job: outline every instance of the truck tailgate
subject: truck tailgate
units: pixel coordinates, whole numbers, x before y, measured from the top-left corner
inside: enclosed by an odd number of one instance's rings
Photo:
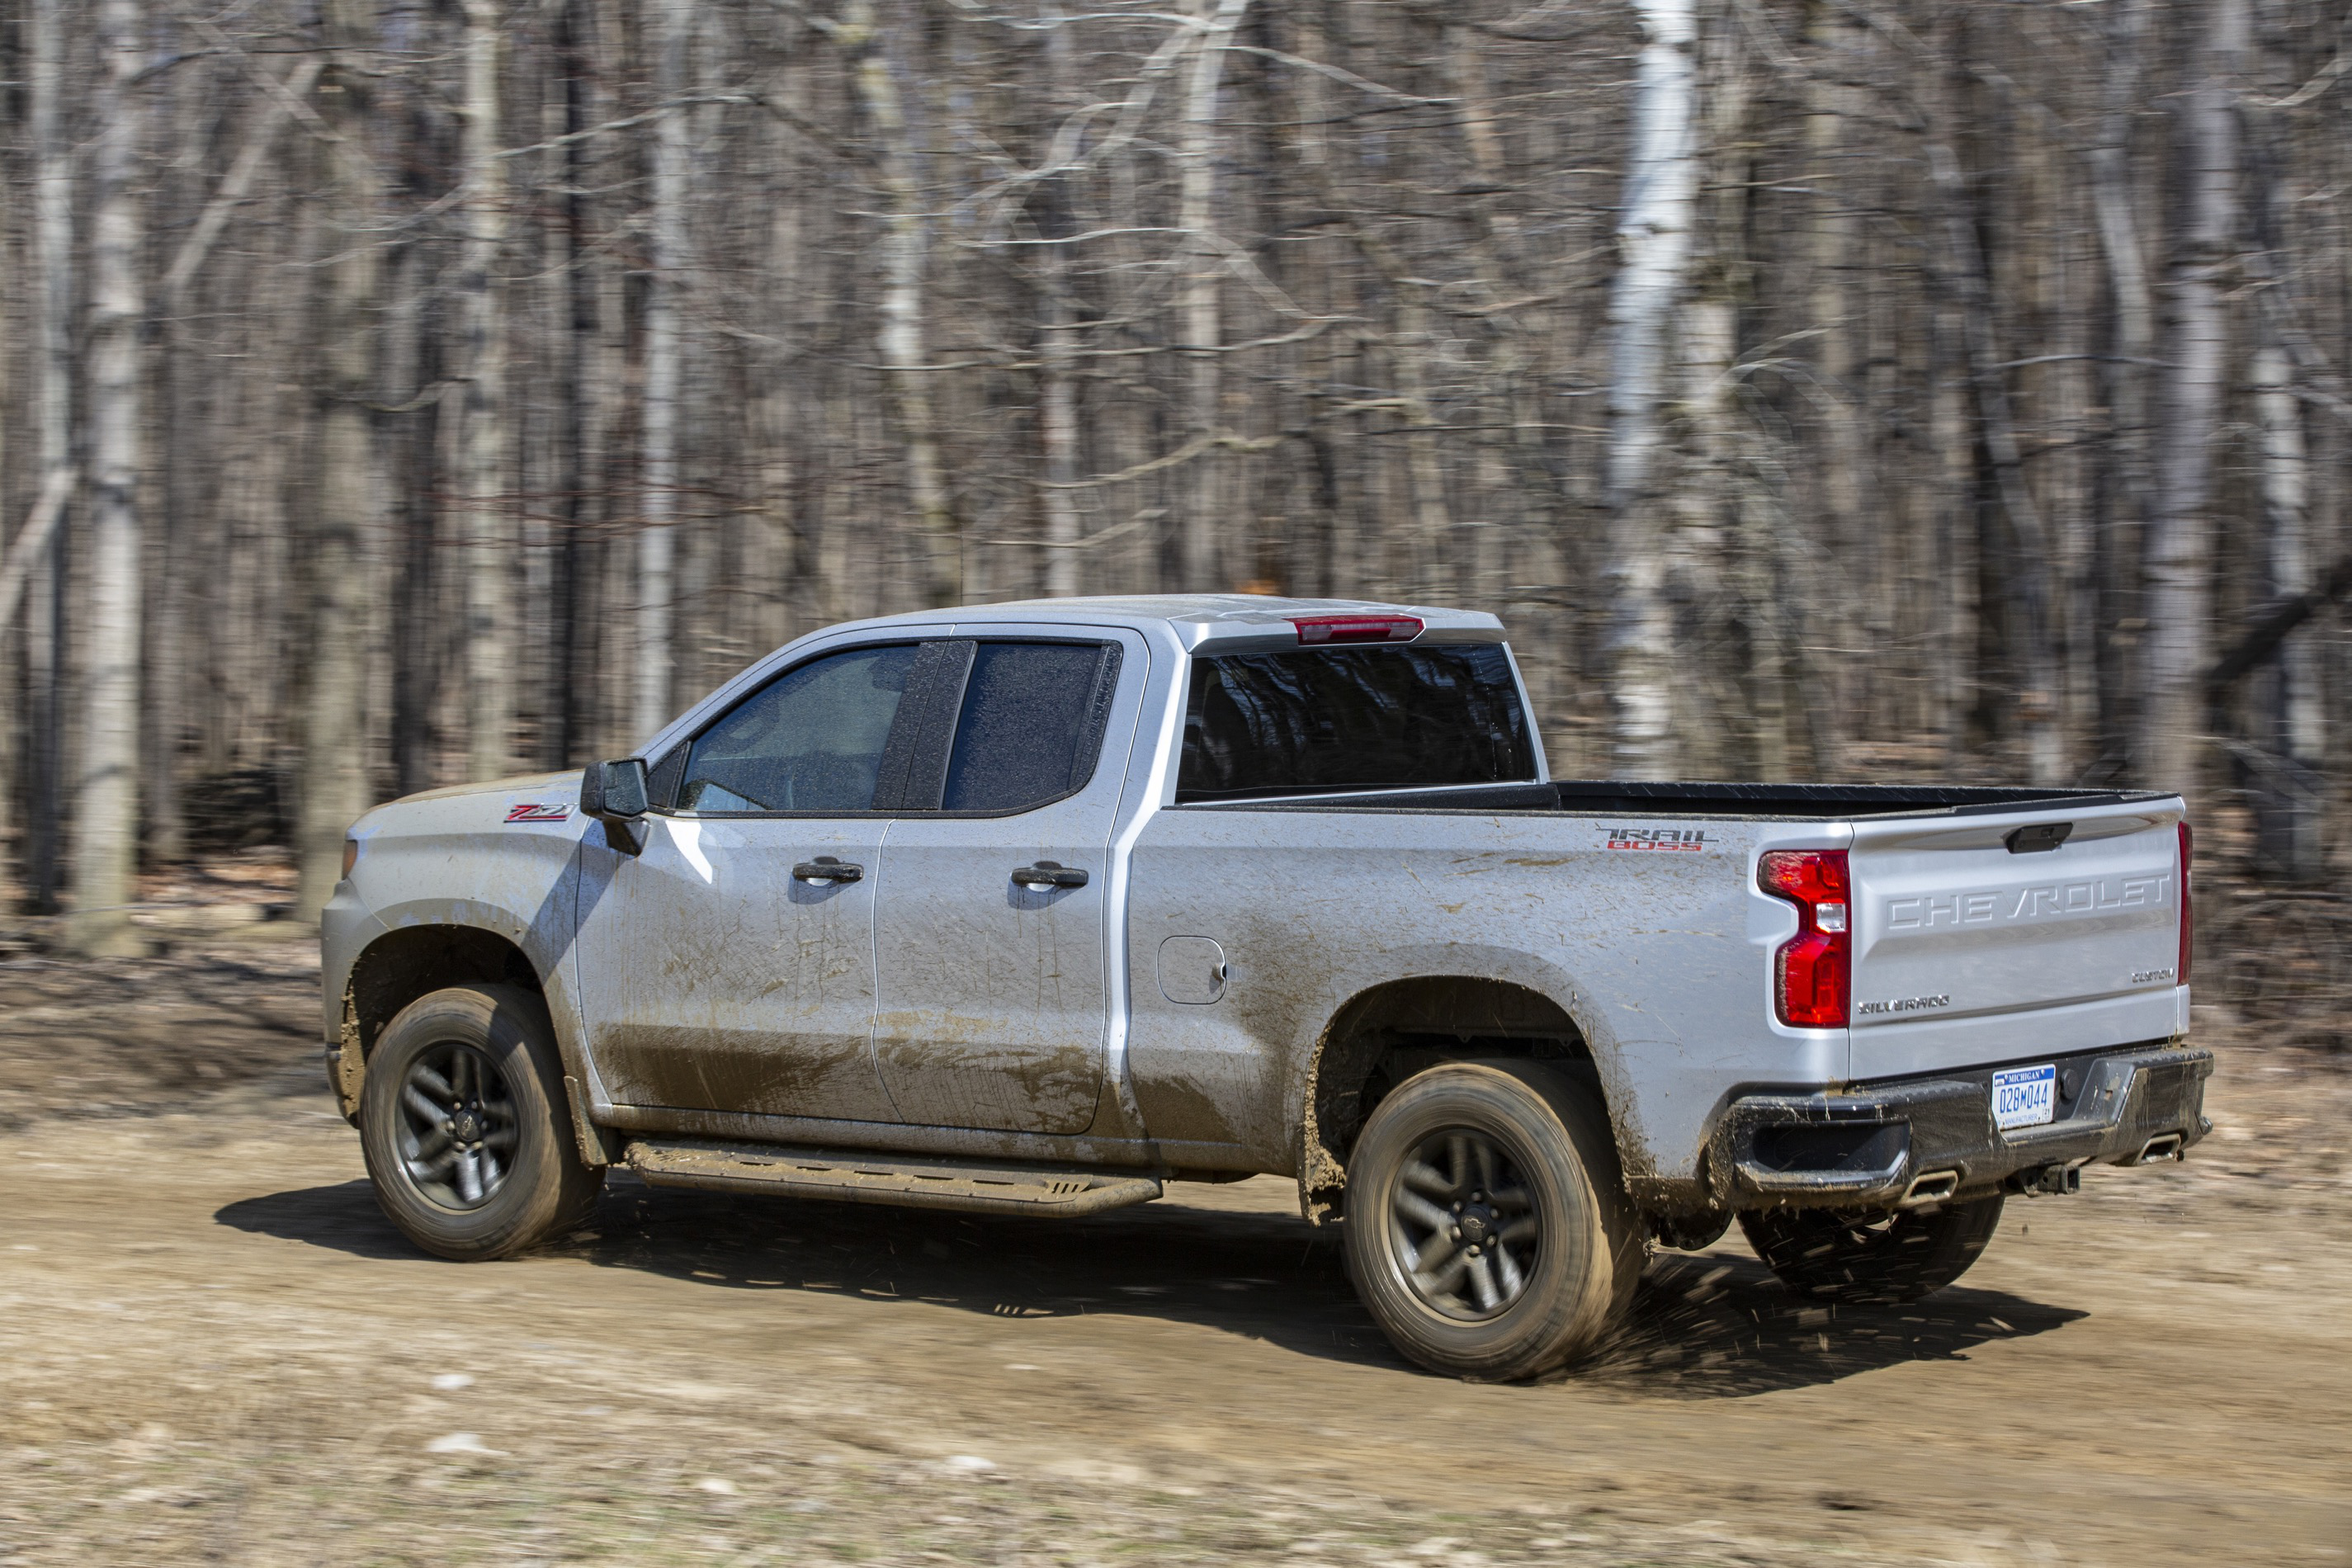
[[[1864,1079],[2169,1037],[2184,1026],[2185,992],[2177,987],[2181,881],[2179,800],[2074,809],[2005,811],[1969,817],[1857,822],[1851,855],[1855,923],[1852,1015],[1853,1077]],[[2063,834],[2056,848],[2035,848]]]

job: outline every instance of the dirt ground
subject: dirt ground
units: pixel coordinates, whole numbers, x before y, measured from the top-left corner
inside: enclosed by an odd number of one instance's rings
[[[1960,1286],[1906,1310],[1801,1308],[1736,1243],[1654,1259],[1631,1328],[1600,1363],[1537,1386],[1470,1387],[1415,1372],[1388,1350],[1349,1295],[1333,1232],[1303,1225],[1286,1183],[1179,1188],[1164,1202],[1075,1222],[994,1220],[657,1192],[616,1176],[591,1226],[554,1251],[499,1265],[455,1266],[414,1254],[380,1216],[312,1054],[315,956],[256,912],[155,921],[168,954],[105,970],[16,952],[0,958],[0,1564],[1221,1563],[2344,1563],[2352,1552],[2352,1082],[2338,1067],[2232,1046],[2210,1105],[2220,1131],[2180,1168],[2091,1172],[2080,1197],[2015,1200],[1993,1248]]]

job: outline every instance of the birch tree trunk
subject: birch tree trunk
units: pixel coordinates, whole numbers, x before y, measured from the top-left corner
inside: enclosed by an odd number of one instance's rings
[[[465,231],[458,289],[465,386],[458,459],[467,552],[465,637],[468,775],[479,781],[513,772],[513,722],[517,647],[510,577],[514,550],[507,501],[509,445],[503,258],[508,206],[506,163],[497,156],[500,144],[501,15],[497,0],[465,0],[464,198],[460,205]]]
[[[1192,11],[1200,30],[1186,88],[1179,224],[1183,232],[1190,262],[1183,289],[1183,342],[1191,358],[1190,423],[1193,440],[1213,441],[1221,428],[1221,295],[1225,257],[1215,240],[1216,163],[1219,151],[1218,99],[1225,49],[1249,3],[1245,0],[1196,0]],[[1203,593],[1223,588],[1220,542],[1229,504],[1223,481],[1228,464],[1213,446],[1194,458],[1191,503],[1179,522],[1182,590]]]
[[[89,345],[92,492],[89,659],[83,701],[84,743],[73,854],[75,907],[70,929],[73,946],[90,955],[136,955],[145,949],[126,909],[134,900],[139,841],[138,746],[142,617],[138,496],[142,468],[141,330],[143,320],[143,226],[138,182],[145,121],[145,95],[134,81],[143,64],[140,0],[104,0],[98,16],[102,77],[94,109],[100,132],[91,151],[94,181]]]
[[[304,921],[315,920],[341,877],[341,848],[346,828],[368,806],[363,721],[369,544],[377,533],[378,468],[369,403],[377,396],[375,333],[381,268],[371,230],[377,197],[371,166],[360,153],[372,110],[369,62],[364,52],[373,32],[375,0],[334,0],[324,15],[325,42],[336,67],[320,112],[336,140],[326,146],[326,247],[331,257],[323,282],[317,410],[320,432],[316,513],[308,521],[310,662],[297,826],[298,913]]]
[[[2228,314],[2223,290],[2237,237],[2238,111],[2231,80],[2248,41],[2248,0],[2205,0],[2204,77],[2186,97],[2181,126],[2186,173],[2179,226],[2168,267],[2168,358],[2178,366],[2168,376],[2156,461],[2156,500],[2145,542],[2146,617],[2148,623],[2144,696],[2134,771],[2149,786],[2198,794],[2206,710],[2203,679],[2209,647],[2211,450],[2227,387]]]
[[[2133,629],[2145,626],[2139,572],[2151,503],[2149,384],[2155,345],[2155,304],[2143,250],[2130,158],[2132,121],[2138,111],[2143,53],[2150,7],[2148,0],[2127,0],[2105,21],[2105,74],[2099,136],[2090,158],[2093,211],[2111,295],[2113,357],[2101,367],[2111,448],[2107,527],[2099,531],[2095,547],[2104,567],[2097,593],[2097,659],[2105,689],[2145,694],[2139,675],[2147,639]],[[2115,703],[2117,712],[2103,713],[2095,742],[2103,755],[2129,750],[2134,743],[2125,703]]]
[[[1614,764],[1621,776],[1636,779],[1670,778],[1676,767],[1672,693],[1675,655],[1673,621],[1664,593],[1665,553],[1661,515],[1651,490],[1653,462],[1661,437],[1658,406],[1666,363],[1669,320],[1683,289],[1696,194],[1695,27],[1693,0],[1634,0],[1647,40],[1637,60],[1633,126],[1617,238],[1620,259],[1609,306],[1612,356],[1603,499],[1609,516],[1606,586],[1614,609],[1608,640]]]
[[[635,688],[633,727],[639,739],[649,737],[671,718],[676,643],[674,626],[678,405],[681,382],[678,298],[683,283],[688,118],[684,108],[671,107],[657,121],[648,247],[651,269],[646,314],[642,415],[642,496],[637,590]],[[656,86],[662,103],[672,104],[684,91],[693,23],[693,0],[660,0]]]
[[[1040,196],[1041,228],[1048,240],[1040,269],[1043,365],[1039,423],[1047,484],[1042,493],[1046,526],[1043,578],[1048,596],[1072,596],[1082,592],[1081,517],[1073,485],[1077,477],[1078,438],[1074,362],[1078,334],[1069,294],[1068,246],[1061,242],[1073,228],[1066,177],[1051,182]],[[1069,113],[1076,85],[1072,64],[1071,20],[1055,8],[1046,44],[1055,113]]]
[[[35,228],[40,376],[37,390],[37,449],[45,495],[55,493],[47,542],[26,592],[26,878],[33,913],[54,913],[58,906],[64,824],[64,718],[74,456],[72,414],[76,361],[74,350],[73,153],[62,116],[63,0],[34,0],[30,26],[31,121],[37,165]]]

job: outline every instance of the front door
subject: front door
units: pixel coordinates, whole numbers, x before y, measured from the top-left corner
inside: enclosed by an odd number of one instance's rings
[[[898,712],[919,651],[913,643],[827,652],[788,669],[729,710],[691,742],[681,768],[659,783],[641,855],[615,856],[591,832],[577,957],[590,1054],[612,1100],[633,1106],[879,1121],[897,1119],[873,1062],[875,890],[890,811],[876,806],[894,734],[908,743]]]
[[[934,810],[901,812],[885,842],[875,917],[879,1002],[875,1048],[881,1076],[902,1120],[914,1124],[1066,1134],[1087,1130],[1100,1093],[1108,1012],[1106,877],[1110,836],[1134,732],[1146,656],[1141,639],[1115,632],[1079,641],[1065,631],[1060,638],[1004,637],[960,644],[962,686]]]

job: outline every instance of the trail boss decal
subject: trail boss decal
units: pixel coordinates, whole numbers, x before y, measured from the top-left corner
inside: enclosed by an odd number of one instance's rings
[[[525,803],[511,805],[504,820],[508,824],[561,822],[567,819],[570,813],[569,806],[560,803]]]
[[[1601,829],[1608,836],[1604,847],[1609,850],[1704,852],[1711,847],[1704,829],[1612,827]]]

